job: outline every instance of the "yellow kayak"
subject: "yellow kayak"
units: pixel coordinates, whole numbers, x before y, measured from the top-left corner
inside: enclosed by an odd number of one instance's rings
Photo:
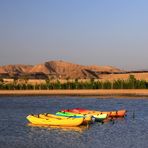
[[[72,116],[68,117],[55,115],[47,113],[43,113],[45,114],[39,114],[39,117],[46,119],[53,118],[61,119],[74,118],[83,118],[83,124],[87,124],[92,122],[92,116],[83,116],[85,117],[81,116],[82,117],[78,116]]]
[[[26,117],[29,122],[33,124],[42,125],[57,126],[78,126],[82,124],[84,120],[84,118],[71,118],[67,117],[63,118],[56,116],[55,118],[53,114],[53,117],[44,118],[40,116],[42,115],[29,115]]]

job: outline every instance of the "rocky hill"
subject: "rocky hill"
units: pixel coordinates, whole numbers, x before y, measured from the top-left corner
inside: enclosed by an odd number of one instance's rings
[[[25,75],[35,77],[38,75],[43,76],[41,75],[46,75],[47,77],[56,78],[68,79],[73,78],[71,79],[82,78],[98,78],[100,73],[110,73],[121,72],[121,70],[117,68],[109,66],[95,66],[97,65],[90,66],[86,66],[63,61],[59,60],[60,61],[52,61],[46,62],[42,64],[32,65],[12,65],[0,66],[0,75],[4,75],[19,76],[17,77]]]
[[[15,74],[23,73],[27,73],[34,67],[30,65],[7,65],[5,66],[0,66],[0,74],[5,73],[17,73]]]

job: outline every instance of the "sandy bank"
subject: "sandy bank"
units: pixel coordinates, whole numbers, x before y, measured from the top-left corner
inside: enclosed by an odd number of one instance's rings
[[[148,90],[146,89],[131,89],[115,90],[110,90],[104,89],[106,90],[102,89],[104,90],[100,89],[102,90],[0,90],[0,96],[9,96],[7,95],[14,96],[12,95],[17,96],[23,96],[27,95],[32,96],[37,95],[35,96],[40,95],[58,95],[75,96],[138,96],[142,97],[143,96],[148,97]]]

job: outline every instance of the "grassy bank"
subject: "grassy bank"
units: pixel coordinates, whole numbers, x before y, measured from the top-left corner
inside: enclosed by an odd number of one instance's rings
[[[60,95],[69,96],[131,96],[144,97],[148,97],[148,90],[146,89],[118,89],[120,90],[114,89],[109,89],[93,90],[90,89],[86,90],[0,90],[0,96],[40,96],[45,95],[62,96]]]

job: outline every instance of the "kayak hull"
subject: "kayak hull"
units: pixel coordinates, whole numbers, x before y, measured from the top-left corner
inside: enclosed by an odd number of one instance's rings
[[[110,111],[100,111],[90,110],[78,108],[74,108],[76,109],[64,110],[61,111],[76,113],[91,114],[107,114],[109,118],[110,117],[124,117],[125,116],[127,111],[125,110]]]
[[[29,115],[26,117],[29,122],[33,124],[42,125],[57,126],[71,126],[69,127],[74,126],[78,126],[82,124],[84,119],[82,118],[63,118],[49,117],[47,118],[41,117],[37,115]]]

